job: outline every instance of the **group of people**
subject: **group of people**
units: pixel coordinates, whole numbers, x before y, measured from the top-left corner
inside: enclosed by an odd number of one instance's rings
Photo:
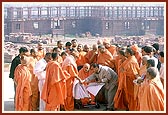
[[[140,48],[135,44],[128,46],[112,45],[108,39],[98,40],[97,43],[92,45],[92,47],[78,43],[77,39],[73,39],[72,41],[68,42],[64,45],[62,41],[57,41],[57,46],[53,48],[50,52],[45,52],[44,48],[42,43],[38,43],[37,49],[30,49],[30,51],[25,47],[21,47],[19,50],[19,55],[12,60],[9,77],[14,80],[15,98],[15,111],[62,111],[60,110],[68,111],[73,111],[75,103],[74,94],[74,81],[78,80],[80,84],[84,84],[86,87],[90,82],[103,83],[105,84],[101,89],[98,94],[102,96],[103,101],[106,102],[106,110],[112,111],[117,110],[142,111],[164,111],[164,86],[165,88],[164,79],[165,79],[164,72],[164,52],[159,50],[159,44],[157,43],[151,45],[147,45]],[[95,101],[95,96],[91,95],[90,99],[83,98],[79,100],[85,103],[90,103],[90,100]]]

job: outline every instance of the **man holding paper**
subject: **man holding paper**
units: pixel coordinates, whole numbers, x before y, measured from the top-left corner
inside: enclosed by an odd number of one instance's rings
[[[116,72],[113,71],[110,67],[104,66],[97,64],[94,63],[90,66],[93,68],[94,72],[94,73],[86,78],[83,82],[87,82],[86,83],[94,79],[97,79],[97,82],[102,83],[100,84],[105,83],[105,97],[108,103],[106,110],[114,110],[114,104],[113,100],[116,93],[118,87],[117,83],[118,77],[116,73]],[[93,89],[96,90],[97,90],[97,88]]]

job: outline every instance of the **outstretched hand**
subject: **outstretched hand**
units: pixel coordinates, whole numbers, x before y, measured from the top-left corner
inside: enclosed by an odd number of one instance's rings
[[[77,76],[74,77],[80,81],[78,82],[82,84],[82,80]]]

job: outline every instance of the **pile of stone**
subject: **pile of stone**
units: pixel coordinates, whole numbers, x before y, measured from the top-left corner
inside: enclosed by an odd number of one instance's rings
[[[13,58],[14,58],[14,55],[10,54],[8,53],[10,52],[4,52],[4,63],[11,63]]]

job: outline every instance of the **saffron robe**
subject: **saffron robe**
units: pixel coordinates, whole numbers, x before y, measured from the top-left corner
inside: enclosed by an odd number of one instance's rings
[[[136,56],[132,56],[128,57],[123,63],[124,63],[122,70],[123,68],[123,73],[122,73],[125,79],[124,81],[126,82],[123,83],[124,87],[124,91],[126,95],[126,97],[128,104],[128,108],[131,112],[132,111],[136,110],[135,106],[137,103],[135,99],[134,101],[134,86],[135,84],[133,82],[134,79],[136,79],[136,75],[139,74],[139,66],[137,61],[135,57]]]
[[[113,57],[111,53],[106,49],[107,50],[103,53],[99,53],[97,59],[97,63],[101,65],[106,66],[113,68],[114,68],[113,61],[112,62],[113,58]]]
[[[65,100],[64,101],[64,108],[66,111],[70,111],[74,110],[74,105],[73,90],[73,85],[75,76],[78,76],[78,72],[76,63],[74,57],[70,55],[71,56],[67,56],[63,62],[62,65],[63,70],[65,71],[66,79],[67,95],[65,96],[67,96]]]
[[[36,58],[30,57],[30,58],[28,66],[30,72],[32,76],[31,79],[31,87],[32,91],[31,102],[31,106],[33,111],[37,111],[37,110],[39,106],[39,94],[38,83],[38,79],[36,75],[35,75],[33,71],[34,71],[35,63],[36,65],[37,59]]]
[[[46,77],[42,92],[42,96],[41,97],[46,103],[46,105],[45,110],[48,111],[55,111],[59,110],[60,106],[60,104],[64,104],[64,100],[66,97],[65,90],[66,92],[65,76],[63,72],[61,67],[58,62],[54,61],[52,61],[48,63],[46,67]]]
[[[135,105],[136,107],[135,108],[138,112],[140,108],[138,107],[140,107],[139,103],[141,100],[139,98],[140,93],[139,95],[140,85],[134,85],[134,100],[136,100],[137,104]],[[140,67],[139,74],[142,78],[145,74],[146,75],[147,68],[146,70],[147,67],[145,66],[147,65],[143,65]]]
[[[157,77],[151,80],[148,80],[146,79],[141,86],[142,86],[140,92],[141,90],[140,94],[141,92],[140,99],[140,111],[164,111],[164,97],[163,86],[159,78]]]
[[[89,76],[89,75],[93,74],[93,70],[89,70],[88,72],[85,72],[83,68],[79,71],[78,76],[81,80],[83,80]],[[90,98],[82,98],[81,100],[82,104],[86,104],[90,102],[91,101],[94,101],[95,100],[95,96],[90,93],[88,94],[90,94]],[[95,80],[90,81],[93,82],[95,82]],[[85,86],[88,84],[84,84]],[[92,100],[90,100],[90,99],[91,99]]]
[[[31,74],[28,68],[26,67],[28,66],[21,65],[21,64],[17,66],[14,72],[14,80],[16,84],[16,91],[15,106],[15,110],[18,111],[27,111],[31,110],[30,101],[30,97],[32,94],[30,82],[31,80]]]
[[[116,94],[114,98],[114,108],[118,109],[127,110],[128,108],[128,101],[127,103],[125,88],[126,88],[124,84],[126,81],[125,82],[126,78],[124,77],[126,77],[124,72],[123,72],[119,69],[123,68],[126,63],[126,61],[122,62],[121,59],[118,61],[118,88]]]
[[[112,55],[113,57],[116,53],[116,46],[112,45],[107,49]]]
[[[94,54],[94,52],[96,51],[92,50],[90,51],[85,55],[86,61],[86,62],[90,64],[98,62],[97,61],[97,56],[99,56]]]
[[[86,62],[86,57],[85,59],[86,52],[82,51],[80,53],[79,51],[79,56],[76,61],[77,66],[83,66]]]

